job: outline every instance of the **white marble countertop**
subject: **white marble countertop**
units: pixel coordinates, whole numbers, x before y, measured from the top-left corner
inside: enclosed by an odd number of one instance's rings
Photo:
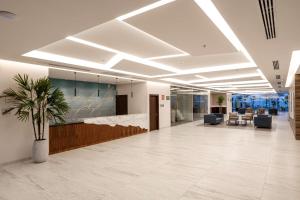
[[[132,126],[138,126],[142,128],[147,128],[147,115],[144,113],[140,114],[136,114],[122,115],[111,116],[103,117],[83,118],[83,122],[87,124],[105,124],[113,126],[118,125],[127,126],[131,125]]]

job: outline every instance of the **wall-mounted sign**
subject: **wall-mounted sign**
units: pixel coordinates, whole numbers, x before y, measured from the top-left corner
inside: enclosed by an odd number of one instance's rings
[[[166,100],[170,100],[170,96],[166,96]]]
[[[161,100],[165,100],[165,95],[161,95]]]

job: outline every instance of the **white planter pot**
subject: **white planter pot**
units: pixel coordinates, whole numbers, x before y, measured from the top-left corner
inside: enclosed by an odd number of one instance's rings
[[[48,141],[46,140],[35,140],[33,144],[32,153],[32,157],[33,161],[37,163],[41,163],[47,161],[49,153],[49,148]]]

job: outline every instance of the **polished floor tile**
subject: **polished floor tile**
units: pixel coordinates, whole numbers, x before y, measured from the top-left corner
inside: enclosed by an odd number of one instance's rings
[[[54,200],[79,200],[83,199],[88,200],[166,200],[288,200],[300,200],[300,141],[295,141],[286,115],[274,117],[272,130],[260,129],[255,129],[249,126],[244,128],[204,126],[199,122],[194,122],[113,141],[57,154],[51,156],[48,162],[40,164],[34,164],[30,161],[26,161],[0,166],[0,200],[33,200],[37,199]]]

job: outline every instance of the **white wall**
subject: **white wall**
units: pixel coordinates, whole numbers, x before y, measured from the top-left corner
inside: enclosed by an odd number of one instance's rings
[[[207,93],[208,93],[207,106],[209,107],[207,109],[209,115],[211,112],[211,92],[209,89]]]
[[[31,157],[32,144],[34,140],[33,131],[30,123],[19,122],[15,116],[11,115],[4,115],[0,114],[0,164],[1,164],[18,160]],[[48,68],[40,66],[3,60],[0,60],[0,92],[9,87],[14,88],[16,86],[11,78],[18,73],[23,74],[27,74],[33,78],[37,78],[41,77],[48,76]],[[5,107],[6,109],[5,99],[0,99],[0,108],[1,112]],[[46,131],[47,135],[48,135],[48,130]]]
[[[232,94],[231,93],[227,93],[227,114],[231,112],[232,112]]]
[[[147,94],[148,92],[147,99],[147,113],[149,113],[149,96],[151,94],[155,94],[159,95],[159,128],[171,127],[171,110],[170,99],[168,100],[166,100],[166,96],[170,96],[170,85],[168,84],[153,82],[147,82]],[[163,101],[162,99],[162,95],[165,95],[165,99]],[[149,114],[148,115],[148,125],[149,123]]]
[[[294,119],[294,108],[295,94],[294,96],[295,92],[295,81],[293,81],[293,84],[291,86],[289,90],[289,117],[292,119]]]
[[[131,97],[131,84],[123,84],[117,85],[117,89],[118,95],[128,95],[128,114],[135,114],[146,113],[147,111],[147,104],[145,103],[147,100],[147,86],[146,82],[143,82],[139,83],[133,83],[132,86],[133,97]]]
[[[128,95],[128,114],[132,114],[145,113],[147,114],[147,128],[149,131],[149,95],[152,94],[159,95],[159,127],[162,128],[171,126],[170,99],[166,101],[166,96],[170,96],[170,85],[162,83],[154,82],[144,82],[140,83],[133,83],[132,85],[133,97],[131,98],[131,84],[123,84],[117,85],[117,90],[119,95]],[[165,99],[162,101],[162,95],[165,95]]]

